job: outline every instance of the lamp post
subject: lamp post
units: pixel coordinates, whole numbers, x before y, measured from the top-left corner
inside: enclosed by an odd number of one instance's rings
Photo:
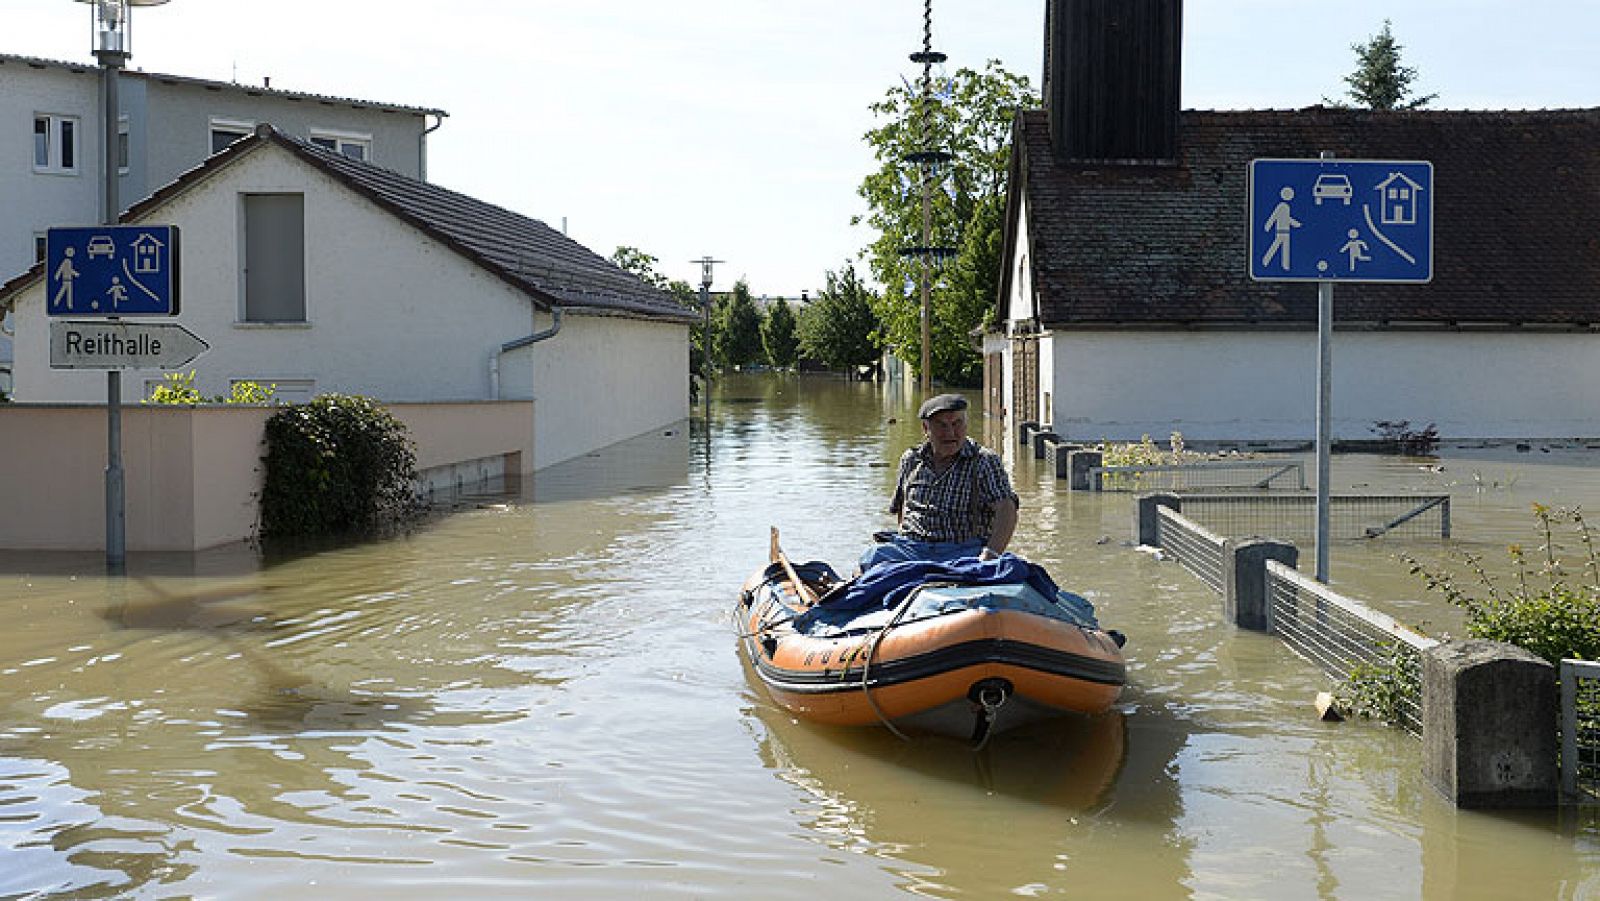
[[[118,91],[118,73],[131,55],[130,8],[164,5],[169,0],[76,0],[93,5],[92,25],[95,55],[101,67],[101,90],[103,115],[103,204],[101,221],[107,225],[117,225],[121,208],[119,196],[120,144],[120,115]],[[107,462],[105,478],[106,498],[106,558],[108,572],[121,573],[125,567],[126,554],[124,473],[121,458],[121,371],[113,369],[107,371]]]

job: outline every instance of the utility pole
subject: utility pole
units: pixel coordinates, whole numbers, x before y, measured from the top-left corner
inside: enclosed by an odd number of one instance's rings
[[[95,35],[95,55],[101,67],[103,126],[103,224],[114,226],[119,222],[120,135],[119,73],[131,55],[130,8],[164,5],[168,0],[79,0],[94,3],[92,22]],[[107,371],[107,464],[105,473],[106,527],[106,561],[108,573],[119,574],[125,570],[126,557],[125,506],[125,479],[121,449],[121,372],[115,368]]]
[[[922,66],[917,113],[922,149],[906,156],[904,160],[917,166],[921,176],[921,245],[901,249],[902,256],[917,256],[920,261],[920,305],[921,331],[920,392],[923,397],[931,396],[931,264],[955,253],[953,249],[934,245],[932,241],[932,185],[942,166],[954,158],[947,152],[930,148],[930,115],[932,104],[932,66],[946,61],[947,55],[931,49],[932,0],[924,0],[922,49],[910,55],[910,60]]]
[[[703,401],[705,409],[705,418],[709,431],[710,415],[710,392],[712,365],[712,330],[711,307],[709,292],[713,281],[714,265],[725,262],[707,255],[699,259],[690,261],[701,264],[700,301],[704,318],[702,360],[704,381]]]

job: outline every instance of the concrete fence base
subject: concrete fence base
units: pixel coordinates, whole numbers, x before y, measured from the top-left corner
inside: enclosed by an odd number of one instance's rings
[[[1513,645],[1484,641],[1464,641],[1439,645],[1422,652],[1422,708],[1425,778],[1459,808],[1550,807],[1558,802],[1557,694],[1555,668],[1543,659]]]
[[[1048,447],[1059,441],[1059,436],[1052,431],[1045,430],[1033,433],[1032,440],[1032,448],[1035,459],[1045,459]]]
[[[1017,443],[1025,445],[1029,443],[1032,432],[1039,428],[1039,424],[1035,421],[1022,421],[1017,424]]]
[[[1269,631],[1271,627],[1271,595],[1268,585],[1266,562],[1275,560],[1291,568],[1297,567],[1299,550],[1294,544],[1267,539],[1245,539],[1232,544],[1224,552],[1224,612],[1226,617],[1238,627],[1258,631]]]
[[[1158,522],[1158,507],[1167,507],[1176,512],[1181,512],[1181,499],[1178,494],[1167,492],[1155,492],[1139,496],[1137,500],[1135,528],[1136,544],[1142,546],[1157,546],[1159,541]]]
[[[1088,450],[1078,450],[1070,453],[1068,459],[1069,490],[1101,490],[1102,478],[1100,473],[1091,473],[1090,469],[1103,466],[1103,455],[1100,451]]]

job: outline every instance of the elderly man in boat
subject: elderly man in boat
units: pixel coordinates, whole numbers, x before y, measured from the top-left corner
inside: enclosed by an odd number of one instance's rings
[[[1019,501],[998,455],[967,437],[967,400],[959,394],[942,394],[924,401],[918,412],[926,441],[906,451],[900,459],[896,490],[889,510],[898,517],[899,530],[861,554],[860,568],[863,573],[880,564],[913,561],[947,562],[964,558],[995,559],[1005,552],[1018,522]]]

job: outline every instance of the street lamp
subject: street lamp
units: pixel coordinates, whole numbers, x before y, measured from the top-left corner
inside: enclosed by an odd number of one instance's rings
[[[76,0],[93,4],[92,26],[95,55],[101,67],[102,106],[104,115],[103,142],[104,173],[102,223],[116,225],[121,211],[118,194],[120,125],[118,89],[118,71],[131,55],[130,8],[164,5],[169,0]],[[125,498],[124,475],[121,458],[121,371],[113,369],[107,371],[108,436],[106,478],[106,550],[108,571],[121,573],[125,566]]]

